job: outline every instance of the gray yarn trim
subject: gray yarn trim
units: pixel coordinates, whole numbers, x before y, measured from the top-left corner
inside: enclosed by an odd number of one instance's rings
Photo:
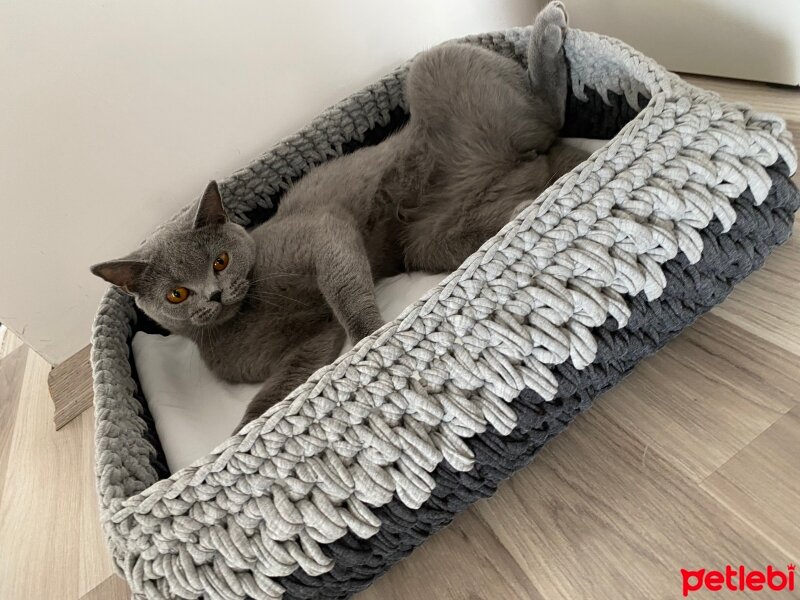
[[[572,30],[566,44],[575,94],[588,87],[604,95],[621,92],[632,102],[642,94],[651,98],[646,107],[606,146],[553,185],[430,294],[331,365],[320,370],[279,405],[197,463],[160,482],[150,462],[154,452],[133,393],[127,343],[136,316],[128,297],[110,290],[99,308],[93,333],[98,479],[102,517],[112,554],[138,597],[239,597],[278,598],[284,591],[275,579],[300,571],[316,577],[335,567],[321,549],[352,533],[368,539],[384,527],[375,511],[397,499],[410,509],[422,507],[437,487],[430,474],[441,465],[469,473],[477,458],[466,441],[492,428],[507,436],[520,424],[510,404],[526,387],[552,402],[560,386],[554,372],[568,361],[581,370],[596,361],[598,341],[592,332],[611,317],[624,327],[631,315],[631,298],[658,299],[668,284],[663,265],[682,255],[690,265],[702,260],[703,240],[700,233],[716,220],[728,232],[737,217],[730,202],[749,190],[756,206],[767,198],[771,181],[764,168],[781,160],[794,172],[796,156],[783,120],[720,101],[717,96],[691,86],[618,41]],[[387,125],[393,109],[404,106],[401,84],[408,65],[329,110],[312,124],[224,183],[227,205],[243,224],[247,214],[317,163],[341,153],[345,142],[361,139],[374,124]],[[513,30],[466,40],[523,59],[527,30]]]

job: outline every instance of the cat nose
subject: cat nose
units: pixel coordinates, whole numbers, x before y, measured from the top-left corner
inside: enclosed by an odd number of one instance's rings
[[[222,291],[218,290],[214,292],[209,296],[209,301],[217,302],[221,302]]]

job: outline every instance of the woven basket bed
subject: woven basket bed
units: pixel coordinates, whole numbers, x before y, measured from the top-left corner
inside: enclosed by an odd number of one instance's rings
[[[188,468],[169,475],[132,361],[129,341],[145,322],[128,296],[111,288],[102,300],[93,329],[92,354],[96,416],[97,475],[102,519],[114,561],[137,598],[345,598],[362,589],[477,499],[491,495],[501,481],[529,462],[537,450],[636,365],[723,298],[789,236],[799,193],[787,177],[796,169],[796,154],[783,121],[692,86],[617,40],[572,29],[566,39],[571,85],[564,135],[614,139],[549,188],[426,297],[329,366],[323,368],[268,413]],[[381,140],[406,121],[403,82],[408,64],[340,103],[221,184],[229,216],[244,226],[269,219],[288,184],[328,159]],[[464,39],[524,62],[529,29],[514,29]]]

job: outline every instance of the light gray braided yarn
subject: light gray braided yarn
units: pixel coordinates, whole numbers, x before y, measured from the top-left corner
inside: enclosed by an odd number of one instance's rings
[[[716,218],[727,231],[737,216],[730,203],[749,189],[756,203],[763,202],[772,184],[764,168],[782,159],[793,173],[798,161],[784,122],[691,86],[618,40],[573,30],[566,37],[574,94],[580,98],[585,88],[622,94],[636,107],[640,93],[651,98],[646,106],[612,141],[554,184],[428,295],[332,364],[320,370],[281,403],[191,466],[159,482],[150,462],[154,449],[146,440],[129,364],[128,342],[136,315],[128,297],[112,289],[103,298],[94,326],[92,355],[97,425],[97,469],[102,517],[113,557],[138,598],[281,598],[284,590],[275,580],[299,569],[314,577],[333,566],[323,547],[349,532],[366,539],[382,527],[373,511],[395,498],[414,510],[427,500],[435,483],[430,473],[443,461],[459,472],[471,469],[474,457],[465,440],[491,426],[504,435],[517,425],[509,404],[525,387],[551,399],[558,386],[551,367],[570,360],[579,370],[592,362],[598,347],[591,330],[612,317],[623,327],[630,313],[629,299],[643,291],[648,299],[658,298],[667,282],[661,265],[681,253],[695,263],[704,248],[698,232]],[[237,221],[247,224],[247,213],[322,160],[341,154],[343,143],[359,139],[376,124],[387,124],[391,109],[404,106],[402,85],[407,65],[328,110],[309,126],[222,183],[228,206]],[[524,61],[528,29],[514,29],[465,39]]]

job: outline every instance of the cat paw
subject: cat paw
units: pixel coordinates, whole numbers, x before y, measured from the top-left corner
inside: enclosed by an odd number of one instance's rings
[[[553,56],[558,53],[563,45],[568,25],[568,16],[564,4],[558,0],[554,0],[547,5],[538,15],[533,25],[533,34],[537,46],[541,52],[549,56]]]
[[[372,334],[383,326],[385,322],[376,307],[373,314],[369,314],[370,310],[364,311],[368,314],[361,315],[359,321],[348,327],[350,338],[354,345],[362,339]]]

